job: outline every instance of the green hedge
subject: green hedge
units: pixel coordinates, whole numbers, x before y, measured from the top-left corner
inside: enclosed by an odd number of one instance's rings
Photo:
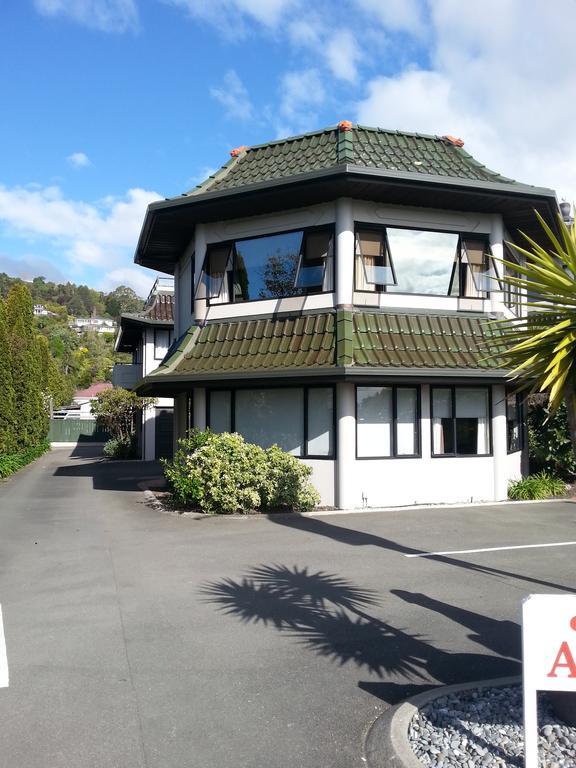
[[[0,478],[5,478],[19,470],[39,457],[50,449],[49,441],[46,439],[37,445],[18,452],[4,455],[0,455]]]
[[[319,494],[309,481],[312,469],[275,445],[266,450],[256,445],[248,443],[239,434],[202,432],[194,430],[188,439],[178,441],[179,447],[172,461],[163,460],[164,472],[175,501],[211,514],[247,513],[261,511],[291,510],[298,512],[308,511],[320,502]]]

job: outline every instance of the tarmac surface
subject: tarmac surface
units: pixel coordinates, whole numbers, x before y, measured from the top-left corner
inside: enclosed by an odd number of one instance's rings
[[[433,686],[519,674],[521,601],[530,593],[576,592],[576,504],[570,502],[364,512],[339,515],[191,519],[159,512],[146,504],[141,484],[159,475],[158,465],[144,462],[102,462],[91,446],[55,450],[0,485],[0,593],[6,654],[0,646],[0,768],[355,768],[362,765],[362,744],[370,723],[391,705]],[[3,664],[10,684],[1,688]]]

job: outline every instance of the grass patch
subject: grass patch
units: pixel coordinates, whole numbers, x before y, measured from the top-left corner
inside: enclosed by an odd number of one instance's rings
[[[48,439],[44,439],[40,444],[28,448],[22,451],[10,454],[0,455],[0,479],[5,478],[16,472],[42,455],[50,449],[50,445]]]
[[[509,498],[515,500],[538,500],[566,494],[566,485],[561,479],[545,471],[541,471],[520,480],[514,481],[509,484],[508,491]]]

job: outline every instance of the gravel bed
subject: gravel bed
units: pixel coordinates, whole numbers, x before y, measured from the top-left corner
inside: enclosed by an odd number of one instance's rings
[[[423,766],[438,768],[524,768],[524,749],[522,687],[518,686],[475,689],[437,698],[421,709],[411,721],[408,735],[410,744]],[[574,768],[576,764],[576,728],[565,725],[554,715],[544,697],[539,695],[539,755],[541,768]]]

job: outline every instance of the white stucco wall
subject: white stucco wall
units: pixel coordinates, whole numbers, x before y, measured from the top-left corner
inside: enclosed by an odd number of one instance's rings
[[[142,451],[144,460],[152,460],[156,459],[155,452],[155,407],[151,407],[144,411],[142,419]],[[161,361],[156,359],[154,353],[154,328],[145,328],[143,334],[143,367],[144,375],[147,375],[158,367]],[[173,407],[174,402],[173,398],[159,397],[156,400],[156,407]]]
[[[320,506],[326,506],[331,507],[335,506],[335,481],[336,463],[334,460],[320,459],[302,459],[303,463],[313,468],[313,473],[310,479],[315,488],[317,489],[321,497]]]

